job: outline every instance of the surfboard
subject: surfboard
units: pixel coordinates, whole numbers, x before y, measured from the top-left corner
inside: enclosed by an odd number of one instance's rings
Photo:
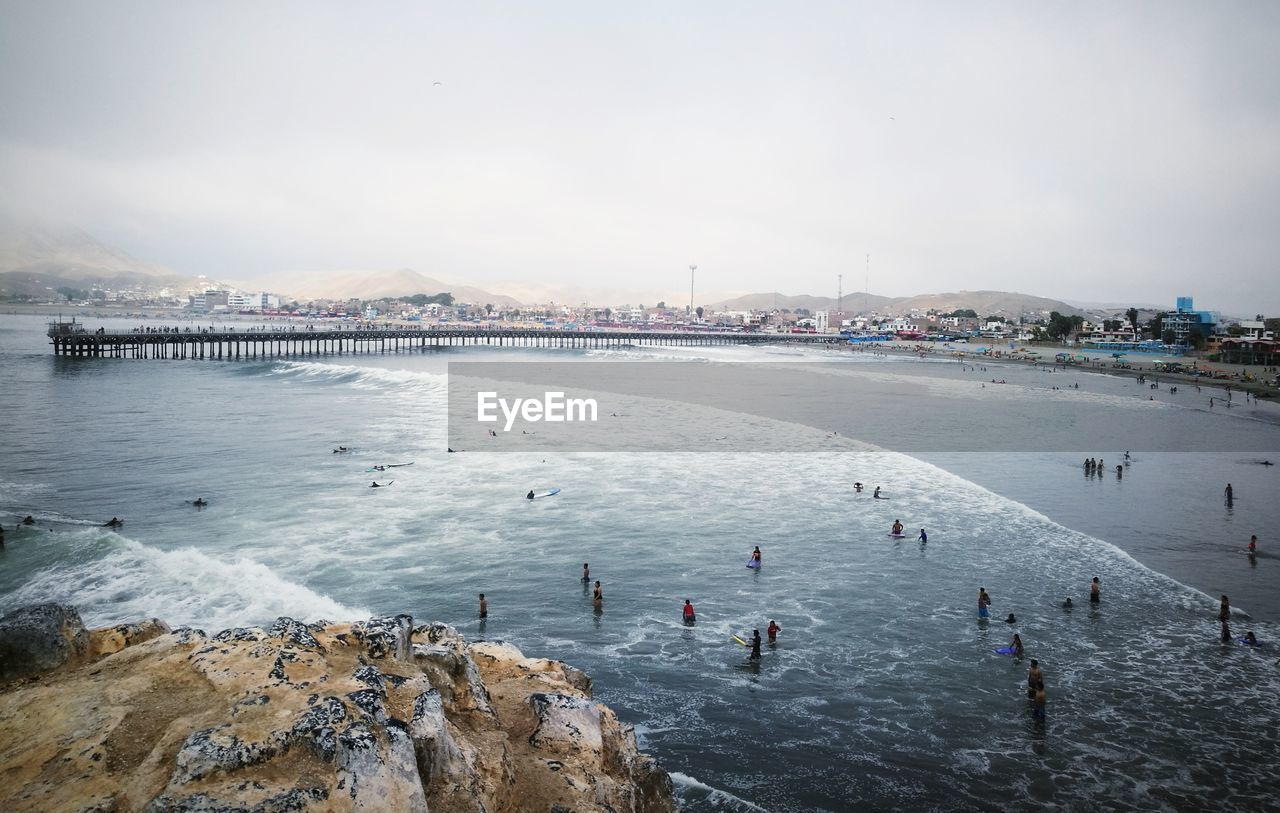
[[[535,499],[543,498],[553,496],[561,492],[561,488],[553,488],[546,492],[539,494],[535,494]]]
[[[760,567],[760,563],[753,559],[749,561],[746,565],[747,568],[752,568],[752,569]]]
[[[735,634],[731,636],[731,640],[745,647],[750,647],[750,644]]]
[[[1015,653],[1015,648],[1011,646],[1007,647],[998,648],[994,650],[997,654],[1002,654],[1011,655]]]
[[[905,538],[905,534],[901,534],[889,533],[888,537],[898,539]]]

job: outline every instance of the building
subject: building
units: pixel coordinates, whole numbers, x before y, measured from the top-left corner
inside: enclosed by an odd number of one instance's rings
[[[1167,313],[1162,324],[1162,332],[1172,332],[1173,340],[1170,344],[1183,348],[1191,347],[1194,343],[1193,334],[1198,334],[1206,341],[1215,333],[1221,321],[1219,313],[1195,310],[1192,296],[1177,297],[1175,312]],[[1163,337],[1153,337],[1159,340]]]

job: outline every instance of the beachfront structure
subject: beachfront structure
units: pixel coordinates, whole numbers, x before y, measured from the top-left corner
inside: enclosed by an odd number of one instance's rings
[[[1246,364],[1272,366],[1280,365],[1280,341],[1267,339],[1263,340],[1244,338],[1226,338],[1221,341],[1219,351],[1219,360],[1224,363],[1233,364]]]
[[[1195,310],[1192,296],[1177,297],[1175,311],[1167,314],[1163,321],[1163,331],[1172,331],[1173,337],[1172,345],[1187,348],[1193,344],[1192,334],[1198,333],[1206,340],[1213,336],[1222,320],[1217,312]]]

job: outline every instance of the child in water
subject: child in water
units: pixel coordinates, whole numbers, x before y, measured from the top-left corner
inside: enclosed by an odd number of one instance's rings
[[[777,625],[775,620],[771,620],[767,628],[767,633],[770,644],[776,643],[777,634],[781,631],[781,627]]]
[[[691,626],[696,622],[695,612],[690,600],[686,599],[683,609],[683,620],[684,624]]]

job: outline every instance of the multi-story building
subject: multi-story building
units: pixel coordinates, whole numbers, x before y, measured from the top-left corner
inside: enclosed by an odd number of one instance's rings
[[[1177,298],[1175,311],[1167,314],[1164,318],[1162,325],[1162,332],[1172,332],[1173,337],[1171,344],[1185,348],[1193,344],[1192,333],[1198,333],[1206,340],[1214,335],[1221,321],[1219,314],[1215,312],[1194,310],[1193,297],[1188,296]]]

